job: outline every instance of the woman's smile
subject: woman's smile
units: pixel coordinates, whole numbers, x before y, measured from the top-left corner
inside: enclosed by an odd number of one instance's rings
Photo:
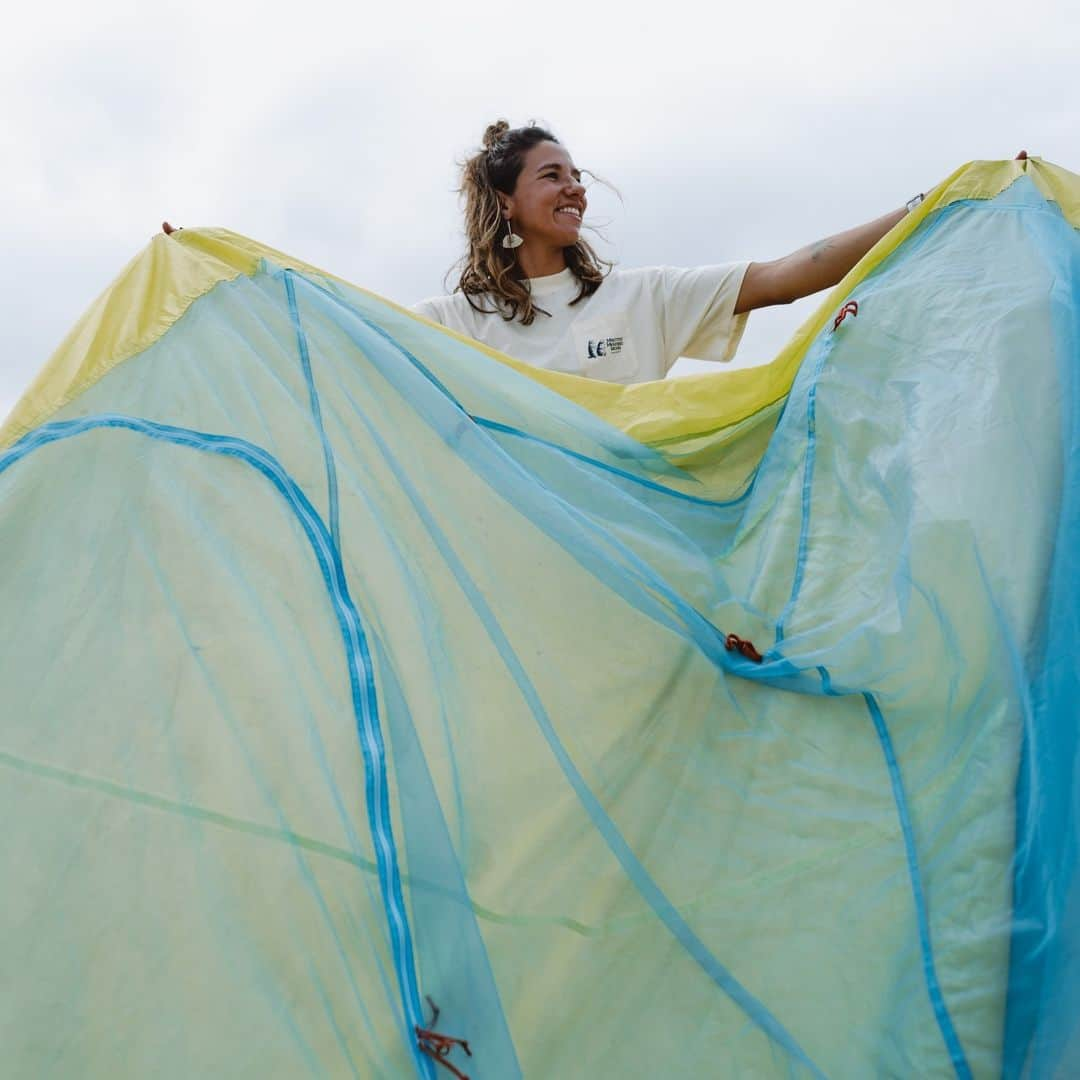
[[[551,142],[541,142],[527,151],[513,194],[506,199],[505,206],[514,231],[522,237],[533,256],[572,246],[577,243],[587,202],[579,171],[563,146]]]

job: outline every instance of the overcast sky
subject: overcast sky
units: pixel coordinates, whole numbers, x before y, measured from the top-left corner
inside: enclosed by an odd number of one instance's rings
[[[0,416],[6,413],[78,315],[167,217],[175,224],[227,226],[407,304],[437,292],[461,245],[455,162],[476,146],[487,122],[542,120],[558,134],[578,162],[616,184],[622,199],[594,186],[588,220],[603,227],[608,252],[624,265],[694,265],[738,258],[767,259],[894,208],[970,159],[1011,157],[1021,148],[1080,171],[1080,15],[1074,3],[1027,0],[996,16],[997,5],[980,2],[699,4],[674,0],[648,7],[627,3],[344,3],[96,2],[21,5],[5,18],[0,84],[0,239]],[[755,313],[739,355],[742,362],[763,362],[775,353],[810,305]]]

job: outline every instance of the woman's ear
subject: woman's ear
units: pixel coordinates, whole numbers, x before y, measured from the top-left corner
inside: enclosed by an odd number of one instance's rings
[[[513,216],[512,205],[512,201],[511,197],[500,194],[498,200],[501,214],[504,219],[509,219]]]

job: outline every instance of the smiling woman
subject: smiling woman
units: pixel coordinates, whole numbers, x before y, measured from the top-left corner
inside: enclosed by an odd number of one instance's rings
[[[680,355],[721,362],[733,358],[750,310],[791,301],[833,285],[906,213],[905,208],[771,262],[727,262],[689,269],[666,267],[611,269],[579,235],[588,202],[578,166],[552,133],[535,125],[513,129],[503,120],[486,128],[482,148],[465,162],[462,180],[467,248],[454,294],[420,302],[415,309],[426,317],[535,366],[624,384],[662,379]]]

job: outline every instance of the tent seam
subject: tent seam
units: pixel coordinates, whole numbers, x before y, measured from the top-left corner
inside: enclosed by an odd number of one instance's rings
[[[335,460],[331,444],[324,426],[319,396],[314,378],[306,335],[301,323],[293,283],[294,270],[287,269],[282,272],[287,297],[290,316],[297,338],[297,346],[302,370],[308,390],[312,416],[321,441],[327,478],[328,502],[331,535],[336,548],[340,551],[340,536],[338,490]]]

